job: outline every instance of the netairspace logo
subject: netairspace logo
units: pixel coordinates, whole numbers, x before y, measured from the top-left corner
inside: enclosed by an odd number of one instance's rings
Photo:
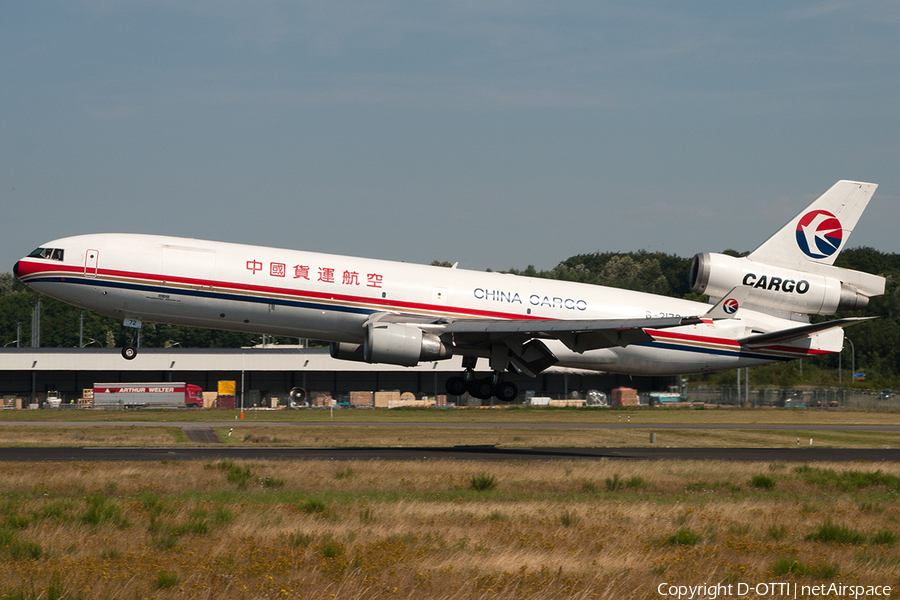
[[[816,596],[841,597],[855,599],[889,597],[892,590],[891,586],[846,585],[838,583],[811,585],[801,585],[791,582],[775,582],[751,584],[746,583],[702,585],[693,586],[687,585],[674,585],[664,582],[657,587],[657,593],[661,596],[682,600],[713,600],[730,597],[745,597],[752,594],[760,598],[794,598]]]

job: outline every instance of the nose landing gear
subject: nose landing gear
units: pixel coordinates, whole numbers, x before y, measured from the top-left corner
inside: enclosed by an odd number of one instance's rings
[[[140,345],[140,335],[142,323],[139,319],[126,318],[122,323],[127,329],[127,341],[121,352],[122,356],[127,360],[133,360],[137,355],[138,351],[137,349]]]

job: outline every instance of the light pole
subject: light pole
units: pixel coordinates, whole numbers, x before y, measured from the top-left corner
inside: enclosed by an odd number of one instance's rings
[[[851,385],[855,382],[855,347],[851,339],[845,337],[846,341],[850,342],[852,354],[851,373]]]

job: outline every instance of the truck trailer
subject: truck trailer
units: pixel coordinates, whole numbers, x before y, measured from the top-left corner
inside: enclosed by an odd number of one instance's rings
[[[203,408],[202,389],[198,386],[181,382],[168,382],[164,383],[94,383],[93,406],[97,408],[179,408],[190,407]]]

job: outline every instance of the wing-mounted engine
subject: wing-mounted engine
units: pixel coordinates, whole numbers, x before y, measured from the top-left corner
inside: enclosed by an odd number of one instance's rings
[[[436,335],[426,332],[414,325],[376,321],[367,323],[365,342],[361,344],[339,342],[331,343],[331,356],[337,359],[352,360],[371,363],[382,363],[406,366],[414,366],[421,362],[447,359],[452,356],[452,349]]]
[[[778,312],[829,315],[838,311],[862,309],[867,306],[870,297],[884,294],[884,278],[874,275],[827,265],[809,263],[809,271],[782,267],[716,253],[700,253],[693,258],[690,274],[690,285],[693,292],[709,295],[712,300],[719,300],[737,286],[743,286],[751,288],[745,306],[768,312],[774,311]]]

